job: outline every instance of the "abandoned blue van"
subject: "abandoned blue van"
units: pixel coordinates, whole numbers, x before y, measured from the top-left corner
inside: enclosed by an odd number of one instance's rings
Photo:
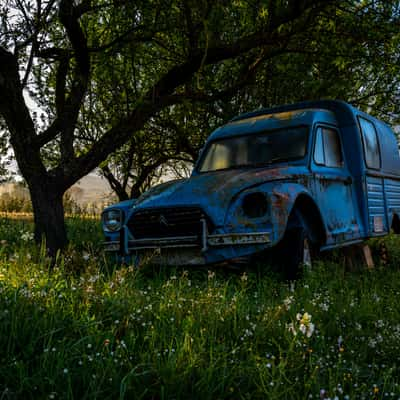
[[[154,187],[137,199],[117,204],[107,208],[102,215],[102,224],[105,236],[105,250],[115,253],[119,258],[173,265],[208,264],[237,259],[246,259],[255,255],[273,255],[274,261],[289,271],[295,272],[301,264],[310,264],[313,253],[360,242],[369,238],[387,234],[392,228],[395,233],[400,233],[400,161],[397,141],[391,127],[342,101],[322,100],[287,105],[240,115],[216,130],[210,135],[189,178],[165,183]]]

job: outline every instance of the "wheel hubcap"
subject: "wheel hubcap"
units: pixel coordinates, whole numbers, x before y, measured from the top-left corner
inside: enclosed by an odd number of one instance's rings
[[[310,245],[308,239],[304,239],[303,252],[303,265],[307,267],[307,268],[311,268],[311,260]]]

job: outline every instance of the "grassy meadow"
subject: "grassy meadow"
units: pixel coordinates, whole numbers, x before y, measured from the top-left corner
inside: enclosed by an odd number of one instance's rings
[[[390,257],[388,265],[379,265],[372,271],[346,272],[340,256],[318,263],[295,284],[285,282],[267,266],[249,266],[246,270],[145,268],[136,270],[129,266],[117,267],[106,259],[99,245],[102,239],[99,223],[93,220],[69,219],[68,224],[72,245],[51,270],[44,250],[34,248],[32,241],[32,225],[30,221],[2,218],[0,225],[0,399],[303,399],[400,399],[400,269],[400,240],[393,235],[385,239]],[[378,248],[378,241],[371,246]]]

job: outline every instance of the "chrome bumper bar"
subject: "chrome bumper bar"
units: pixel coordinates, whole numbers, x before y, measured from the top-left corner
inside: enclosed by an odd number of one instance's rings
[[[270,232],[235,233],[220,234],[208,235],[206,230],[203,230],[201,237],[195,236],[166,237],[160,238],[136,239],[127,241],[127,247],[128,251],[132,251],[149,249],[168,248],[181,248],[200,247],[204,253],[210,247],[261,244],[266,244],[270,243]],[[120,241],[103,242],[105,252],[106,251],[120,251]]]

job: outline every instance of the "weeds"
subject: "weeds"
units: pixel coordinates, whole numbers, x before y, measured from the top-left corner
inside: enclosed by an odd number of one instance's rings
[[[400,274],[396,267],[396,252],[388,268],[354,273],[345,272],[340,265],[329,262],[319,264],[294,285],[282,282],[261,269],[235,274],[217,270],[146,269],[138,271],[130,267],[106,266],[98,246],[101,237],[94,222],[71,222],[73,242],[68,252],[57,260],[56,267],[50,272],[45,258],[19,233],[31,231],[29,225],[17,227],[15,221],[7,228],[0,222],[0,240],[7,241],[0,253],[0,399],[31,398],[174,399],[362,399],[399,398],[400,311],[396,304],[400,293]],[[391,236],[387,242],[394,247],[397,239]]]

